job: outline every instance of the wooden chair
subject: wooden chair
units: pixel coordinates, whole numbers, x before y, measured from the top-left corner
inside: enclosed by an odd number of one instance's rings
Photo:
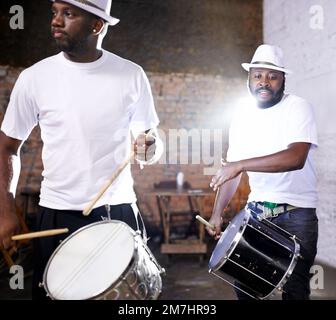
[[[157,204],[160,212],[162,230],[163,230],[164,241],[161,245],[161,253],[166,254],[168,259],[168,264],[172,254],[195,254],[199,255],[201,265],[207,252],[207,246],[204,240],[204,225],[198,223],[196,219],[196,215],[201,213],[202,210],[198,199],[199,195],[191,193],[192,189],[189,183],[185,182],[182,189],[177,188],[176,181],[162,181],[153,185],[156,193]],[[188,208],[181,208],[180,203],[187,200]]]
[[[161,226],[164,232],[170,234],[170,232],[175,231],[175,236],[185,238],[192,234],[194,231],[195,221],[196,221],[195,217],[198,213],[196,211],[191,197],[187,197],[189,208],[182,210],[178,208],[173,208],[171,202],[171,197],[166,197],[168,198],[162,199],[165,203],[165,206],[169,207],[169,215],[168,224],[164,225],[161,218]],[[176,189],[176,181],[175,180],[171,181],[163,181],[154,184],[154,189],[158,190],[169,189]],[[183,185],[184,190],[192,188],[189,182],[185,181]],[[163,212],[162,204],[160,201],[159,197],[157,197],[157,203],[160,211]],[[169,230],[166,230],[169,225]]]

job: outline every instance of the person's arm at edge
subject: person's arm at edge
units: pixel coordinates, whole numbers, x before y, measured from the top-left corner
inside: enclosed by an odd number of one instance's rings
[[[19,224],[15,210],[14,195],[10,192],[10,188],[13,176],[13,158],[18,155],[20,146],[22,141],[7,136],[0,130],[0,248],[7,249],[15,244],[11,239],[11,236],[15,234],[19,229]]]

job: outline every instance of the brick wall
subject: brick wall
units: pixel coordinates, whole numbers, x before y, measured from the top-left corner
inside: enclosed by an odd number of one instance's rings
[[[244,74],[239,65],[241,61],[245,61],[250,55],[254,43],[261,40],[262,34],[262,0],[140,0],[113,0],[111,13],[120,19],[119,23],[111,28],[104,40],[104,48],[141,65],[147,71],[168,73],[175,72],[209,74],[224,74],[228,76],[240,76]],[[57,48],[50,34],[51,4],[48,0],[22,0],[8,1],[0,0],[0,65],[22,66],[26,67],[40,60],[57,52]],[[24,29],[11,29],[9,22],[13,15],[8,12],[13,4],[22,6],[24,10]]]
[[[335,95],[334,85],[336,80],[336,62],[335,58],[336,52],[335,40],[336,36],[336,27],[334,23],[334,15],[336,8],[336,2],[332,0],[298,0],[294,1],[288,0],[264,0],[264,39],[266,43],[276,44],[282,47],[285,53],[288,67],[294,70],[295,74],[287,78],[287,87],[290,91],[307,99],[314,105],[319,131],[319,148],[315,158],[317,167],[318,179],[318,188],[320,201],[318,206],[319,228],[318,258],[326,263],[336,267],[336,196],[336,166],[335,162],[336,152],[335,128],[336,112],[334,105]]]
[[[159,226],[159,217],[155,197],[148,194],[148,190],[152,188],[154,183],[164,180],[174,180],[179,171],[183,172],[187,181],[195,188],[207,188],[211,178],[210,172],[203,169],[217,166],[221,156],[226,154],[228,127],[231,116],[231,112],[241,96],[246,94],[245,79],[235,78],[226,78],[220,76],[193,74],[166,74],[148,72],[148,76],[151,83],[157,111],[161,122],[159,126],[162,138],[166,146],[164,155],[158,164],[140,170],[139,166],[133,165],[132,169],[135,181],[135,188],[138,196],[140,208],[148,222],[155,226]],[[42,170],[41,155],[42,144],[40,137],[39,128],[35,128],[21,150],[22,168],[17,191],[17,201],[22,207],[24,198],[22,194],[26,189],[39,191]],[[7,106],[10,92],[21,69],[17,69],[3,66],[0,70],[1,89],[0,100],[0,122]],[[247,182],[245,178],[242,185],[232,203],[230,213],[234,213],[244,202],[248,193]],[[192,134],[197,139],[191,140],[185,145],[178,143],[177,149],[172,152],[171,144],[175,137],[175,131],[183,129],[182,133]],[[215,195],[205,197],[205,215],[210,216]],[[174,200],[173,205],[181,210],[187,207],[187,200],[178,202]],[[175,154],[178,161],[173,164],[171,160],[175,159]],[[35,210],[34,206],[28,210]],[[181,158],[187,160],[181,162]]]

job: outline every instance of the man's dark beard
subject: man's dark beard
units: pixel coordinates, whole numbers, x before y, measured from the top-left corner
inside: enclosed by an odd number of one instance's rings
[[[258,107],[264,109],[271,107],[275,105],[279,102],[280,102],[283,96],[285,88],[285,79],[280,89],[278,91],[274,92],[271,90],[267,88],[263,87],[261,87],[256,90],[253,90],[253,92],[249,83],[249,87],[250,91],[255,98],[257,98],[257,95],[260,90],[266,90],[272,94],[273,96],[271,100],[269,101],[262,102],[258,100],[257,101]]]
[[[87,50],[88,46],[88,40],[87,38],[77,39],[71,39],[71,40],[67,38],[66,41],[61,41],[56,39],[56,44],[59,50],[63,51],[63,52],[72,54],[77,53],[85,52]]]

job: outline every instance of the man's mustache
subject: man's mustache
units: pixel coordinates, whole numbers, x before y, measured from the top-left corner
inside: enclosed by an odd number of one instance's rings
[[[270,89],[266,87],[261,87],[257,89],[256,88],[255,93],[259,93],[261,91],[266,91],[270,93],[271,94],[275,93]]]

